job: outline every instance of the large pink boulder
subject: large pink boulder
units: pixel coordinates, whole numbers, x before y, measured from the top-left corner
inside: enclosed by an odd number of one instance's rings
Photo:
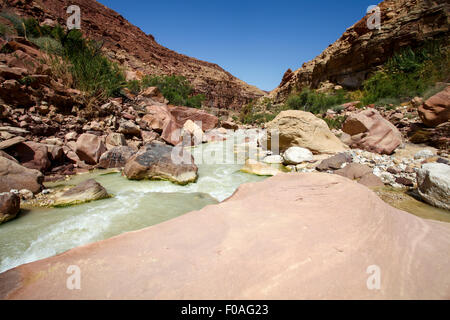
[[[450,86],[447,86],[447,88],[428,99],[425,103],[418,108],[419,115],[421,119],[425,125],[431,127],[435,127],[450,120]]]
[[[1,224],[10,220],[16,217],[20,210],[20,199],[19,195],[15,193],[6,192],[4,193],[0,193],[0,224]]]
[[[352,148],[358,148],[381,154],[392,154],[396,148],[400,146],[403,140],[400,131],[391,123],[380,115],[378,111],[374,109],[368,109],[349,116],[343,125],[342,130],[346,133],[351,136],[350,140],[345,142]]]
[[[131,232],[100,242],[73,249],[57,256],[18,267],[0,275],[0,299],[258,299],[449,299],[450,285],[448,251],[450,247],[450,223],[422,219],[392,207],[367,188],[348,179],[335,175],[313,173],[309,174],[278,174],[262,182],[243,185],[228,200],[139,231]],[[77,266],[81,271],[81,290],[67,290],[68,266]]]
[[[94,165],[98,163],[100,158],[103,153],[107,151],[103,138],[89,133],[84,134],[80,135],[76,143],[76,153],[80,159],[80,160],[84,161],[88,164]]]
[[[32,169],[38,170],[42,172],[46,171],[50,168],[51,164],[50,158],[52,155],[47,145],[42,144],[31,141],[27,141],[15,145],[7,149],[8,153],[20,162],[20,164],[27,168]]]
[[[42,184],[44,179],[44,175],[39,171],[34,169],[30,169],[23,166],[14,161],[4,157],[0,157],[0,192],[8,192],[13,189],[19,190],[24,189],[30,190],[31,192],[36,193],[40,192],[42,189]]]
[[[174,149],[174,147],[157,142],[152,142],[143,147],[126,162],[123,173],[129,180],[142,180],[146,179],[155,180],[166,180],[181,185],[185,185],[196,181],[198,177],[198,169],[191,154],[186,151],[186,159],[176,158],[177,154],[183,156],[178,149]]]
[[[188,119],[196,123],[201,124],[201,130],[205,131],[213,129],[217,127],[219,121],[217,117],[199,109],[181,106],[175,106],[169,105],[168,108],[170,112],[175,118],[177,123],[182,127]]]
[[[160,133],[162,139],[168,143],[173,145],[177,145],[181,139],[181,131],[182,125],[178,124],[175,118],[169,111],[167,106],[152,105],[147,107],[146,108],[147,113],[142,119],[149,127],[156,132]]]
[[[199,125],[203,131],[210,130],[218,126],[218,118],[203,111],[198,109],[181,106],[152,105],[146,107],[147,114],[142,119],[148,126],[150,128],[160,134],[162,139],[168,143],[174,145],[176,145],[181,142],[182,129],[186,122],[189,120]]]

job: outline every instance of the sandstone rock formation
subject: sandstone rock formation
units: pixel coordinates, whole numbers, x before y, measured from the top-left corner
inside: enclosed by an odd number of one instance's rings
[[[180,106],[151,105],[145,108],[146,113],[141,120],[146,123],[149,128],[161,135],[161,138],[169,144],[176,145],[181,142],[181,138],[183,133],[183,128],[189,120],[189,128],[185,128],[192,133],[199,130],[195,129],[194,128],[193,124],[200,127],[199,129],[205,131],[214,129],[218,124],[218,118],[201,110]]]
[[[109,197],[109,195],[105,188],[93,179],[89,179],[66,191],[63,194],[56,196],[52,205],[56,207],[76,205],[97,200],[104,199]]]
[[[262,182],[243,185],[226,201],[148,228],[71,250],[58,256],[20,266],[0,275],[0,298],[9,299],[449,299],[450,287],[448,249],[450,245],[450,223],[422,219],[394,208],[385,203],[374,193],[365,187],[337,175],[319,174],[281,174]],[[67,290],[67,267],[76,264],[82,271],[82,290]],[[380,290],[369,290],[374,267],[380,271]]]
[[[120,147],[115,147],[104,153],[102,155],[99,160],[98,167],[103,169],[112,168],[120,168],[124,167],[130,158],[136,153],[133,148],[126,146],[118,146]]]
[[[425,103],[418,108],[419,115],[424,124],[430,127],[435,127],[443,123],[450,121],[450,85],[447,88],[428,99]]]
[[[180,125],[184,125],[187,120],[191,120],[195,123],[201,124],[201,130],[206,131],[213,129],[217,127],[219,121],[217,117],[206,112],[198,109],[181,106],[175,106],[169,105],[168,108],[169,112],[175,117],[176,122]]]
[[[450,5],[447,0],[385,0],[379,4],[381,12],[381,30],[370,30],[367,25],[368,14],[362,19],[346,30],[341,37],[327,48],[317,57],[294,72],[286,72],[279,86],[270,93],[270,97],[274,98],[275,102],[284,102],[291,93],[306,87],[319,88],[320,83],[327,81],[350,89],[359,87],[366,78],[379,66],[383,64],[399,49],[410,46],[416,47],[431,39],[445,38],[449,36],[450,25],[449,20]]]
[[[341,169],[341,168],[344,164],[352,162],[352,157],[346,153],[340,153],[336,155],[326,159],[321,162],[316,168],[319,171],[336,170]]]
[[[272,136],[276,140],[274,146],[278,143],[279,150],[282,152],[293,146],[296,146],[309,149],[314,153],[335,153],[343,151],[347,148],[329,129],[325,121],[308,112],[294,110],[282,111],[273,121],[266,124],[267,133],[260,143],[270,151],[272,148]]]
[[[36,45],[24,38],[18,37],[11,40],[6,43],[2,43],[2,53],[0,53],[0,100],[6,103],[14,105],[19,105],[23,107],[31,107],[41,101],[45,101],[51,104],[57,105],[62,108],[69,108],[80,103],[80,93],[75,90],[68,89],[54,78],[51,74],[50,68],[44,63],[43,55]],[[33,127],[33,131],[38,132],[46,131],[52,133],[54,129],[44,123],[40,123],[37,127]],[[29,80],[29,86],[21,82],[24,78]],[[3,1],[0,5],[3,9],[5,5]]]
[[[41,191],[44,178],[43,174],[37,170],[27,168],[22,166],[16,162],[0,156],[0,192],[8,192],[13,189],[19,190],[23,189],[27,189],[33,192],[33,193],[37,193]]]
[[[170,112],[166,106],[153,105],[146,108],[146,113],[142,120],[153,130],[159,133],[162,139],[168,143],[173,145],[177,145],[180,141],[180,136],[182,124],[177,123],[176,119]]]
[[[439,163],[426,163],[418,170],[417,175],[418,191],[422,198],[428,203],[434,206],[448,210],[450,210],[450,165]]]
[[[348,133],[351,137],[348,143],[352,148],[358,148],[382,154],[392,154],[396,148],[400,146],[402,142],[402,136],[398,129],[391,123],[382,117],[378,111],[373,109],[368,109],[352,115],[345,121],[342,128],[343,132]]]
[[[30,141],[24,142],[15,145],[7,149],[7,152],[15,158],[25,167],[31,169],[35,169],[44,172],[51,166],[51,162],[48,156],[52,154],[51,153],[46,145]],[[60,151],[55,149],[54,152],[55,152],[53,156],[57,158]]]
[[[215,64],[199,60],[179,54],[162,46],[156,42],[153,36],[144,32],[131,24],[119,14],[94,0],[58,0],[26,1],[6,0],[1,3],[1,8],[12,8],[18,13],[24,16],[34,16],[40,23],[49,20],[65,26],[68,16],[65,11],[69,5],[77,5],[81,8],[82,30],[88,37],[103,42],[110,58],[118,62],[134,75],[128,79],[139,78],[146,74],[159,75],[169,75],[176,74],[184,76],[193,84],[196,93],[200,93],[205,95],[209,106],[224,108],[237,108],[253,99],[264,95],[263,91],[238,79]],[[11,86],[18,85],[12,82]]]
[[[282,156],[278,155],[270,155],[272,156],[268,156],[263,159],[263,162],[269,164],[282,164],[284,160],[284,158]]]
[[[194,163],[194,159],[187,151],[182,148],[174,149],[174,147],[155,142],[146,145],[127,162],[124,169],[124,174],[128,179],[135,180],[151,179],[156,180],[168,180],[177,184],[184,185],[196,181],[198,169]]]
[[[16,217],[20,210],[20,197],[16,193],[6,192],[2,192],[4,193],[0,193],[0,224],[1,224],[10,220]]]
[[[84,161],[89,164],[97,164],[102,154],[106,151],[106,147],[101,137],[87,133],[83,133],[78,139],[76,143],[76,153],[80,159]]]
[[[184,145],[189,146],[193,146],[201,144],[205,141],[206,141],[206,136],[205,138],[204,133],[200,126],[195,123],[191,120],[190,119],[185,122],[181,131],[181,136],[183,144]]]
[[[271,166],[271,165],[257,161],[252,159],[248,159],[240,170],[240,171],[245,173],[252,174],[260,176],[272,176],[277,175],[281,171],[276,168]]]
[[[283,154],[284,162],[285,164],[296,165],[301,163],[304,162],[312,161],[313,159],[313,155],[311,151],[305,148],[297,147],[289,147]]]
[[[132,121],[128,120],[129,121],[122,121],[119,126],[118,133],[119,133],[130,136],[139,136],[141,135],[141,131],[139,126],[137,125]]]
[[[359,183],[368,187],[380,187],[384,186],[383,181],[378,177],[373,174],[373,170],[369,167],[365,165],[357,163],[350,163],[343,168],[336,171],[335,170],[335,174],[345,177],[352,180],[357,180]]]
[[[126,140],[124,135],[120,133],[109,133],[105,140],[105,144],[107,149],[110,150],[116,147],[122,146],[126,146]]]

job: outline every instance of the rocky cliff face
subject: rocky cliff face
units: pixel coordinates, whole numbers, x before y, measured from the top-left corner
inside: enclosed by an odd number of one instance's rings
[[[379,4],[381,11],[381,30],[370,30],[367,26],[367,20],[370,16],[369,14],[351,27],[347,29],[341,37],[321,54],[311,61],[306,63],[299,69],[293,72],[289,69],[284,75],[280,85],[269,94],[278,102],[283,102],[289,94],[304,87],[309,86],[313,88],[318,88],[322,82],[328,81],[349,88],[358,88],[369,74],[379,66],[386,62],[388,58],[401,48],[409,46],[416,47],[431,39],[448,38],[450,27],[449,19],[450,3],[446,0],[387,0]]]
[[[182,75],[191,81],[197,93],[201,93],[206,95],[209,106],[223,108],[238,108],[252,99],[264,95],[263,91],[238,79],[215,64],[195,59],[175,52],[164,47],[157,43],[152,35],[148,35],[138,28],[130,23],[119,14],[94,0],[42,0],[38,1],[28,0],[1,0],[0,5],[2,9],[11,9],[20,15],[36,17],[41,23],[46,20],[51,23],[57,22],[65,26],[68,15],[65,11],[69,5],[78,5],[81,10],[81,29],[88,37],[103,41],[109,57],[113,60],[117,61],[128,70],[127,75],[130,79],[147,74],[173,74]]]

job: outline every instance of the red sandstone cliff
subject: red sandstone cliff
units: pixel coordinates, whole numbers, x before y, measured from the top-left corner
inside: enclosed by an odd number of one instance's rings
[[[317,57],[311,61],[306,63],[299,69],[293,72],[289,69],[284,75],[279,86],[269,94],[277,102],[282,102],[294,91],[307,86],[314,88],[318,88],[321,82],[328,81],[349,88],[356,88],[379,66],[386,62],[388,58],[399,49],[407,46],[416,47],[431,39],[448,38],[450,27],[449,19],[450,3],[446,0],[386,0],[379,4],[381,11],[381,30],[369,30],[367,23],[368,15],[346,30],[340,38],[326,49]]]
[[[82,30],[88,37],[103,41],[110,58],[117,61],[128,70],[143,74],[176,74],[185,76],[193,83],[196,93],[202,93],[206,95],[209,106],[223,108],[238,108],[252,99],[264,95],[263,91],[238,79],[215,64],[203,61],[180,54],[166,48],[157,43],[152,35],[147,35],[137,27],[130,23],[119,14],[94,0],[42,0],[38,1],[28,0],[1,0],[0,5],[2,9],[8,8],[23,16],[31,16],[37,19],[42,23],[47,19],[53,20],[64,26],[68,15],[65,9],[70,5],[77,5],[81,8]]]

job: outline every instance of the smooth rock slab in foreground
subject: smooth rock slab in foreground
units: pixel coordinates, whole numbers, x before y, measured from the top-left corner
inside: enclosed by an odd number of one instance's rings
[[[307,174],[279,174],[262,182],[242,185],[234,195],[226,201],[148,228],[71,250],[58,256],[18,267],[0,275],[0,298],[17,299],[448,299],[450,295],[449,257],[450,239],[450,224],[422,219],[389,206],[367,188],[341,176],[315,173]],[[81,273],[81,290],[68,290],[66,286],[69,265],[79,266]],[[380,290],[368,290],[368,266],[378,266],[381,273]]]

